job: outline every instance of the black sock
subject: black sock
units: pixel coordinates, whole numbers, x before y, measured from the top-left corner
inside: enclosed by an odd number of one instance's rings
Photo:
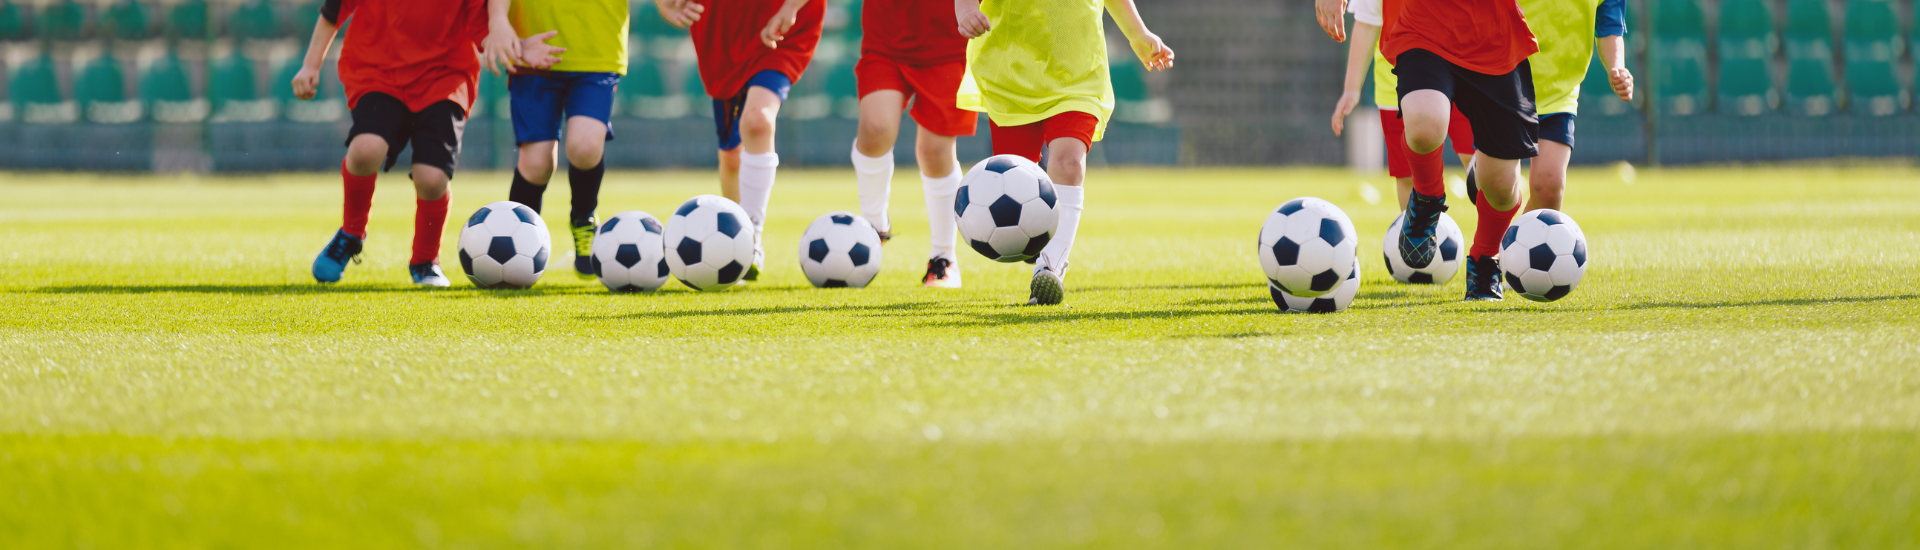
[[[604,158],[601,163],[591,168],[583,169],[577,168],[569,164],[569,180],[571,192],[571,203],[570,220],[574,226],[586,224],[593,216],[598,203],[598,196],[605,173]]]
[[[537,213],[541,212],[543,205],[543,196],[547,185],[536,185],[531,183],[516,169],[513,175],[512,183],[510,187],[508,200],[528,206]]]

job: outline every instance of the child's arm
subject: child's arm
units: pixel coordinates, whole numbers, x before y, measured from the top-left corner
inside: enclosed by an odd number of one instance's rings
[[[990,20],[980,9],[980,0],[955,0],[956,18],[959,26],[958,31],[965,37],[971,39],[985,34],[991,30]]]
[[[1108,12],[1112,14],[1123,32],[1128,38],[1133,52],[1149,71],[1165,70],[1173,66],[1175,54],[1158,36],[1149,31],[1140,16],[1133,0],[1105,0],[1105,5]]]
[[[296,98],[309,101],[315,97],[319,83],[319,77],[322,65],[338,30],[338,24],[328,17],[329,10],[323,7],[322,16],[317,21],[301,68],[291,82]],[[331,9],[332,17],[338,18],[339,0],[335,0],[327,3]]]
[[[514,65],[520,58],[521,40],[512,26],[508,14],[511,0],[488,0],[487,5],[489,32],[482,42],[483,66],[497,75],[503,71],[512,73]]]
[[[1345,0],[1317,0],[1315,4],[1318,22],[1325,32],[1337,42],[1342,42],[1347,40],[1345,25],[1345,16],[1347,9]]]
[[[1596,33],[1598,53],[1603,66],[1607,71],[1611,87],[1618,97],[1624,101],[1633,101],[1633,78],[1625,63],[1625,50],[1624,35],[1627,31],[1625,24],[1625,0],[1603,0],[1597,9],[1596,16]]]
[[[1332,117],[1332,130],[1338,136],[1343,133],[1344,120],[1358,104],[1360,92],[1368,75],[1367,69],[1380,31],[1378,26],[1356,21],[1352,33],[1347,60],[1343,91]]]
[[[783,40],[786,34],[796,22],[798,10],[812,0],[786,0],[778,12],[766,25],[760,34],[760,38],[763,44],[770,48],[777,48],[779,41]]]

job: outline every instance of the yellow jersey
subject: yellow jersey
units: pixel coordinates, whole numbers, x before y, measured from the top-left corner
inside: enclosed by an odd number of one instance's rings
[[[981,9],[991,22],[990,32],[969,42],[967,52],[967,72],[956,99],[959,108],[986,113],[996,126],[1017,126],[1035,123],[1065,112],[1085,112],[1099,120],[1092,139],[1099,142],[1116,103],[1110,79],[1102,18],[1105,9],[1101,0],[982,0]]]
[[[628,62],[627,41],[629,29],[629,0],[512,0],[508,16],[516,32],[524,38],[550,31],[558,31],[557,35],[546,43],[568,50],[558,55],[563,59],[548,70],[566,72],[608,72],[626,75]]]

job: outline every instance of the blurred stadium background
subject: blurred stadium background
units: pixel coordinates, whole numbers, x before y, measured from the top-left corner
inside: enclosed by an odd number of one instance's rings
[[[299,103],[288,86],[317,15],[318,1],[224,0],[0,0],[0,170],[214,171],[329,170],[337,164],[347,123],[343,98],[330,68],[321,100]],[[1584,90],[1575,163],[1633,162],[1667,164],[1839,157],[1908,157],[1920,152],[1920,113],[1914,112],[1916,0],[1635,0],[1630,3],[1631,63],[1643,92],[1631,106],[1612,99],[1603,78],[1591,75]],[[1144,74],[1111,26],[1115,87],[1121,101],[1106,142],[1096,149],[1094,163],[1186,165],[1343,164],[1378,165],[1378,134],[1338,140],[1328,130],[1328,113],[1339,92],[1345,47],[1327,40],[1314,23],[1307,0],[1139,0],[1150,22],[1180,53],[1180,65],[1170,74]],[[684,32],[662,23],[649,2],[634,1],[630,72],[621,86],[608,162],[613,167],[712,166],[711,111],[693,71],[693,52]],[[781,149],[789,165],[843,165],[855,128],[853,65],[859,49],[858,3],[834,0],[819,56],[782,114]],[[462,167],[503,169],[513,157],[503,80],[488,75],[468,132]],[[987,155],[984,136],[961,141],[963,159]],[[895,154],[911,162],[910,139]]]

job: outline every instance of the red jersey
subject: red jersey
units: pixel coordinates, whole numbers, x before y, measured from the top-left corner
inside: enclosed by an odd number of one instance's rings
[[[1413,49],[1427,50],[1465,69],[1484,74],[1498,75],[1512,72],[1520,62],[1538,51],[1538,45],[1516,0],[1383,0],[1384,21],[1380,50],[1387,62],[1397,64],[1397,55]]]
[[[968,40],[959,33],[956,16],[950,2],[943,0],[867,0],[862,3],[862,56],[875,55],[886,57],[910,65],[940,65],[965,61]]]
[[[706,7],[702,17],[690,29],[702,80],[708,95],[717,98],[729,98],[741,92],[754,74],[769,70],[780,72],[793,82],[798,82],[810,62],[821,35],[826,0],[810,0],[798,10],[796,22],[774,50],[760,42],[760,33],[783,5],[783,0],[698,0]]]
[[[351,108],[367,93],[376,92],[392,95],[417,112],[441,100],[453,101],[464,110],[472,107],[481,65],[478,51],[488,31],[487,0],[326,0],[321,15],[334,23],[351,20],[337,67]]]

